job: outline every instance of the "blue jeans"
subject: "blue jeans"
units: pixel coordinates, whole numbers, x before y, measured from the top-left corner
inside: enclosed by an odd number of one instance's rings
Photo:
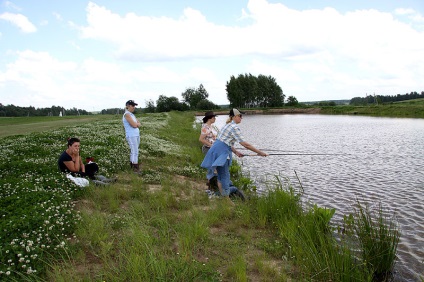
[[[230,179],[230,175],[229,168],[230,160],[227,160],[223,166],[220,166],[216,167],[217,172],[218,176],[217,174],[218,181],[221,183],[222,191],[223,196],[228,196],[230,193],[230,184],[231,180]]]

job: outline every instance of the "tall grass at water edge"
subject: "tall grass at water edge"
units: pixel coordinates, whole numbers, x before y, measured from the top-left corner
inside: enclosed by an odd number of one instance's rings
[[[344,227],[348,231],[338,241],[330,221],[334,211],[314,205],[306,207],[301,204],[302,191],[277,176],[270,185],[268,193],[258,198],[251,183],[236,164],[232,169],[237,185],[244,188],[249,200],[230,207],[225,201],[209,199],[204,191],[204,171],[198,167],[203,157],[198,140],[199,128],[192,128],[193,116],[181,113],[142,115],[142,143],[140,152],[143,168],[142,178],[127,171],[129,150],[124,139],[120,116],[82,126],[62,128],[48,132],[0,139],[1,157],[6,161],[0,165],[1,206],[6,208],[2,213],[0,236],[0,279],[7,280],[47,281],[159,281],[284,281],[290,280],[341,281],[368,281],[388,278],[378,273],[390,273],[396,256],[382,254],[386,247],[396,254],[397,239],[387,242],[386,237],[399,236],[398,232],[390,233],[396,226],[393,221],[380,221],[380,225],[362,224],[365,220],[375,222],[370,212],[352,213]],[[91,186],[83,190],[76,187],[55,170],[57,157],[66,147],[66,137],[77,136],[82,139],[82,154],[94,156],[101,167],[101,175],[118,174],[120,181],[108,187],[102,188]],[[382,258],[388,262],[376,270],[375,262]],[[365,251],[369,241],[382,247]],[[376,227],[388,227],[377,232]],[[366,237],[367,232],[374,235]]]

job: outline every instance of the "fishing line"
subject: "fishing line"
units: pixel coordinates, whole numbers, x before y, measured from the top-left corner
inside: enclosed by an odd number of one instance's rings
[[[303,151],[288,151],[284,150],[272,149],[258,149],[262,151],[278,152],[294,153],[306,153]],[[236,148],[234,149],[241,150],[249,150],[249,149],[242,147],[238,148]]]
[[[344,154],[328,154],[312,153],[272,153],[267,155],[270,155],[268,156],[277,155],[346,155]],[[242,155],[245,156],[261,156],[258,154],[244,154],[246,155]]]

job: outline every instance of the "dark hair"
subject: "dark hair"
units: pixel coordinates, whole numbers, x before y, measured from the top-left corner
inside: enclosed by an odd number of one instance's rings
[[[70,145],[71,146],[76,142],[80,142],[80,139],[74,137],[72,138],[68,138],[68,144],[67,142],[69,148]]]
[[[203,123],[205,123],[210,119],[217,116],[217,115],[214,114],[214,112],[210,111],[205,113],[205,117],[203,117]]]

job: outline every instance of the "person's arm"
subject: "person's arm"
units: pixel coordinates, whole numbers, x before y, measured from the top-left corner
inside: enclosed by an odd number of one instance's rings
[[[75,161],[71,160],[72,161],[65,161],[63,162],[66,166],[69,171],[72,172],[76,173],[77,172],[85,172],[85,167],[80,156],[79,155],[75,157]]]
[[[81,171],[85,173],[85,165],[84,165],[81,157],[79,156],[80,170]]]
[[[247,149],[256,153],[261,156],[268,156],[268,154],[256,148],[252,145],[250,143],[246,142],[242,141],[244,142],[240,142],[241,145]]]
[[[231,149],[234,154],[236,154],[237,157],[242,157],[245,155],[235,149],[232,145],[231,148]]]
[[[201,133],[199,139],[200,142],[204,145],[210,147],[214,144],[210,142],[206,139],[206,134]]]
[[[125,113],[125,118],[128,122],[133,128],[137,128],[140,127],[141,124],[140,123],[138,120],[134,121],[131,116],[127,113],[126,115]]]

